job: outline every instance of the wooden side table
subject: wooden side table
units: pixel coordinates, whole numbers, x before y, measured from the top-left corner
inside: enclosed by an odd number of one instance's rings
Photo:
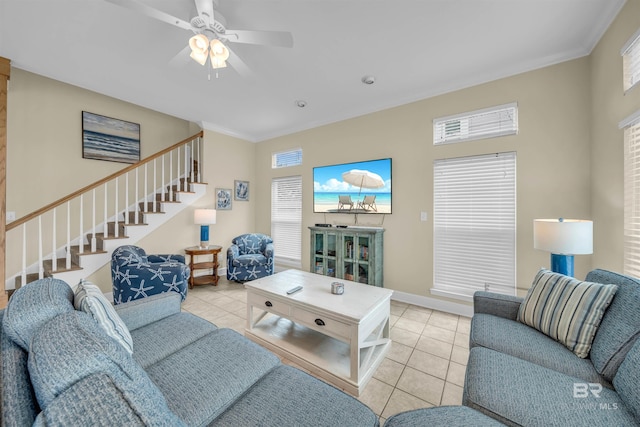
[[[196,246],[190,247],[185,249],[185,253],[190,256],[190,265],[191,274],[189,280],[189,288],[193,288],[195,285],[210,284],[217,285],[218,281],[217,268],[218,270],[218,255],[221,251],[223,247],[214,245],[203,248]],[[195,270],[213,269],[213,274],[195,277]],[[208,255],[212,256],[212,261],[202,262],[195,262],[195,256]]]

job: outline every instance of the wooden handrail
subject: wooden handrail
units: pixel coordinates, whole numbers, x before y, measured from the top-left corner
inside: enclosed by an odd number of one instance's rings
[[[7,231],[17,227],[43,214],[48,211],[65,203],[81,195],[135,169],[187,143],[198,137],[203,137],[204,133],[201,131],[196,134],[160,151],[155,154],[97,181],[74,192],[37,210],[22,217],[12,222],[5,227]]]

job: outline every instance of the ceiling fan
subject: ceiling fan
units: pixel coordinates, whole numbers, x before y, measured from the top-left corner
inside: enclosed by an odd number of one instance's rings
[[[227,61],[241,74],[248,75],[249,69],[242,60],[227,44],[232,43],[239,43],[285,47],[293,47],[293,35],[289,32],[279,31],[233,30],[227,28],[226,20],[222,14],[214,8],[218,0],[195,0],[195,4],[198,15],[194,17],[188,22],[147,5],[138,0],[105,0],[111,3],[136,11],[158,20],[195,33],[189,40],[189,45],[178,54],[177,58],[184,58],[187,52],[191,49],[190,57],[197,62],[204,66],[208,59],[212,68],[217,69],[226,67]]]

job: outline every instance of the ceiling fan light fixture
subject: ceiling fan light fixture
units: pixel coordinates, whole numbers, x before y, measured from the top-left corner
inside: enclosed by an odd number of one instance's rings
[[[208,56],[206,52],[191,51],[190,57],[201,65],[205,65]]]
[[[193,53],[200,52],[206,54],[209,46],[209,40],[205,35],[201,34],[196,34],[189,39],[189,46]]]
[[[224,68],[227,66],[226,62],[223,60],[219,58],[211,57],[211,65],[213,69]]]

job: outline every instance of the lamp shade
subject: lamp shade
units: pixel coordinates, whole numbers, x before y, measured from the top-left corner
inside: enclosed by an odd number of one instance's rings
[[[536,219],[534,222],[534,248],[550,252],[554,254],[574,255],[589,254],[593,254],[593,222],[588,220],[566,219]]]
[[[194,223],[198,225],[203,225],[216,224],[216,209],[195,209],[194,214]]]

